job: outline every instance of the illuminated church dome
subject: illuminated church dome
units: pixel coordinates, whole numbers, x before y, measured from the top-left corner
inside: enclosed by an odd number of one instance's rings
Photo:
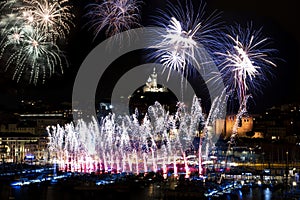
[[[158,84],[158,76],[154,67],[152,74],[149,75],[149,77],[146,81],[145,85],[142,86],[136,90],[135,91],[131,96],[129,102],[129,109],[131,114],[135,112],[136,108],[141,116],[141,117],[145,115],[149,106],[153,105],[156,101],[160,103],[167,111],[171,112],[175,112],[176,110],[176,105],[178,101],[178,100],[174,93],[165,86]]]
[[[144,93],[147,92],[168,92],[168,89],[165,87],[158,87],[157,82],[157,74],[155,70],[155,69],[154,67],[153,72],[149,77],[146,83],[147,84],[143,87],[143,91]]]

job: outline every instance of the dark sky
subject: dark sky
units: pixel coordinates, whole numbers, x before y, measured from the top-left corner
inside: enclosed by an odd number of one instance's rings
[[[259,27],[263,26],[263,33],[267,36],[272,38],[275,46],[280,52],[278,56],[285,61],[278,61],[278,66],[274,71],[274,78],[269,81],[271,82],[264,87],[263,95],[255,97],[254,101],[258,108],[269,107],[276,104],[296,102],[300,102],[300,33],[299,20],[300,16],[298,8],[297,1],[283,1],[261,0],[242,1],[238,0],[207,0],[207,13],[216,10],[222,12],[222,19],[226,24],[231,25],[235,22],[242,24],[251,21]],[[22,99],[38,99],[58,103],[65,101],[71,102],[72,88],[77,71],[86,56],[99,41],[93,42],[91,35],[86,29],[82,28],[84,21],[82,17],[84,2],[79,0],[75,4],[77,18],[75,22],[76,26],[72,31],[69,39],[69,43],[64,49],[71,65],[64,70],[64,74],[55,74],[43,84],[31,85],[24,82],[17,83],[11,79],[10,74],[1,70],[0,75],[0,110],[15,108],[17,103]],[[146,19],[149,14],[153,14],[153,9],[164,6],[164,2],[160,0],[147,0],[143,5],[142,10],[143,18]],[[2,70],[4,66],[0,62]]]

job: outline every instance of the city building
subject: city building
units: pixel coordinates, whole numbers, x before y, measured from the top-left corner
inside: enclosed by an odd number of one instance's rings
[[[4,132],[17,133],[29,133],[34,134],[36,133],[36,129],[35,125],[27,126],[21,125],[23,124],[17,123],[19,124],[6,124],[8,125],[2,124],[0,126],[0,132]]]
[[[246,116],[242,116],[237,122],[236,115],[228,115],[226,116],[225,125],[225,137],[230,137],[233,132],[233,128],[237,125],[237,133],[239,137],[252,137],[253,135],[252,131],[253,129],[253,120],[252,116],[248,115]]]
[[[46,133],[46,130],[47,126],[52,126],[52,125],[56,126],[58,124],[62,125],[71,121],[69,117],[65,117],[64,113],[62,112],[58,112],[56,113],[30,113],[20,114],[20,122],[25,123],[30,123],[35,125],[35,129],[36,129],[35,133],[38,135],[42,135]]]
[[[48,154],[47,144],[48,142],[48,138],[44,136],[38,136],[34,134],[30,133],[5,132],[0,132],[0,149],[1,163],[9,162],[10,163],[22,163],[28,161],[32,163],[37,161],[46,159]]]
[[[297,104],[285,104],[278,106],[274,106],[266,110],[262,113],[253,117],[253,124],[254,132],[262,132],[265,138],[271,140],[282,140],[290,138],[290,141],[294,140],[294,141],[298,140],[300,132],[300,106]]]

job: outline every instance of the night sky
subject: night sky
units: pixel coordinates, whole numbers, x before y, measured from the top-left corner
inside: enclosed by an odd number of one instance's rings
[[[277,62],[278,67],[273,72],[274,76],[266,85],[263,89],[263,95],[255,97],[254,101],[258,109],[272,107],[270,106],[286,103],[300,102],[300,30],[299,23],[300,13],[298,9],[297,1],[286,1],[258,0],[245,1],[233,0],[207,0],[207,13],[216,10],[222,12],[222,20],[227,24],[231,25],[235,22],[242,24],[252,21],[258,27],[263,27],[263,32],[266,37],[271,37],[274,42],[275,47],[279,52],[278,58],[282,59]],[[76,18],[75,21],[76,26],[71,32],[68,43],[63,49],[69,61],[69,67],[64,69],[64,74],[59,73],[55,74],[43,84],[31,85],[24,81],[17,82],[12,80],[9,72],[4,72],[4,66],[2,61],[0,64],[0,110],[14,110],[21,99],[38,99],[59,104],[63,102],[71,102],[73,85],[77,71],[87,54],[103,39],[99,38],[93,42],[91,33],[85,28],[82,27],[85,22],[82,16],[84,12],[83,8],[85,4],[78,0],[78,2],[74,2]],[[153,9],[165,6],[162,0],[147,0],[142,6],[142,17],[145,22],[149,14],[153,14]],[[107,82],[107,91],[103,93],[107,95],[114,84],[113,82]],[[119,75],[127,71],[121,68],[125,66],[119,66]],[[118,76],[114,75],[106,75],[113,77],[111,81],[117,81]],[[139,64],[138,62],[131,64]]]

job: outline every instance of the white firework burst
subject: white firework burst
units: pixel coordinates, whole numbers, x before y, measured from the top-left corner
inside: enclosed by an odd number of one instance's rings
[[[229,33],[225,33],[223,44],[223,50],[216,53],[219,58],[220,64],[219,62],[220,71],[225,83],[230,90],[238,91],[237,92],[240,103],[244,102],[249,91],[254,92],[260,87],[262,82],[267,80],[267,74],[271,74],[271,67],[276,67],[275,61],[273,61],[276,50],[269,47],[270,39],[262,36],[262,28],[255,30],[251,24],[248,24],[246,28],[244,28],[239,25],[229,28]]]
[[[25,6],[18,8],[22,11],[24,19],[29,23],[34,23],[34,26],[37,27],[43,31],[48,33],[54,40],[58,38],[65,39],[66,35],[69,34],[71,27],[74,26],[72,21],[75,17],[72,11],[72,6],[68,4],[68,0],[57,1],[55,0],[36,0],[34,1],[24,0]]]
[[[62,59],[61,61],[62,54],[58,46],[51,42],[47,41],[47,36],[44,32],[32,27],[28,27],[22,30],[25,32],[23,32],[21,44],[15,49],[8,58],[6,64],[6,70],[11,67],[14,67],[13,79],[19,81],[22,76],[26,76],[29,71],[29,79],[30,83],[37,84],[40,77],[44,83],[46,76],[51,76],[54,72],[58,66],[63,73],[62,64]]]
[[[46,77],[51,75],[56,72],[54,70],[58,68],[63,72],[62,67],[62,59],[67,66],[68,63],[57,44],[59,38],[60,45],[66,38],[69,33],[72,25],[74,25],[72,21],[75,16],[72,14],[72,7],[67,0],[58,1],[56,0],[35,0],[31,1],[27,0],[10,0],[3,4],[1,8],[4,14],[0,16],[1,39],[0,44],[0,57],[6,65],[5,70],[14,70],[13,75],[13,79],[19,81],[21,77],[26,77],[29,81],[31,83],[37,84],[39,78],[41,78],[44,84]]]
[[[169,2],[167,5],[167,12],[159,11],[160,16],[154,16],[155,22],[154,24],[165,28],[165,33],[161,33],[161,38],[159,38],[151,48],[155,49],[152,56],[159,60],[164,66],[164,71],[169,68],[168,79],[172,70],[180,71],[184,75],[188,75],[187,67],[188,65],[194,63],[198,65],[194,67],[200,67],[201,63],[198,63],[195,58],[196,53],[199,53],[201,48],[206,48],[207,52],[211,52],[210,50],[215,46],[214,41],[214,34],[217,26],[214,24],[220,15],[214,12],[206,18],[204,8],[207,6],[201,2],[198,11],[194,12],[192,1],[186,1],[185,8],[178,0],[178,5],[175,6]]]

